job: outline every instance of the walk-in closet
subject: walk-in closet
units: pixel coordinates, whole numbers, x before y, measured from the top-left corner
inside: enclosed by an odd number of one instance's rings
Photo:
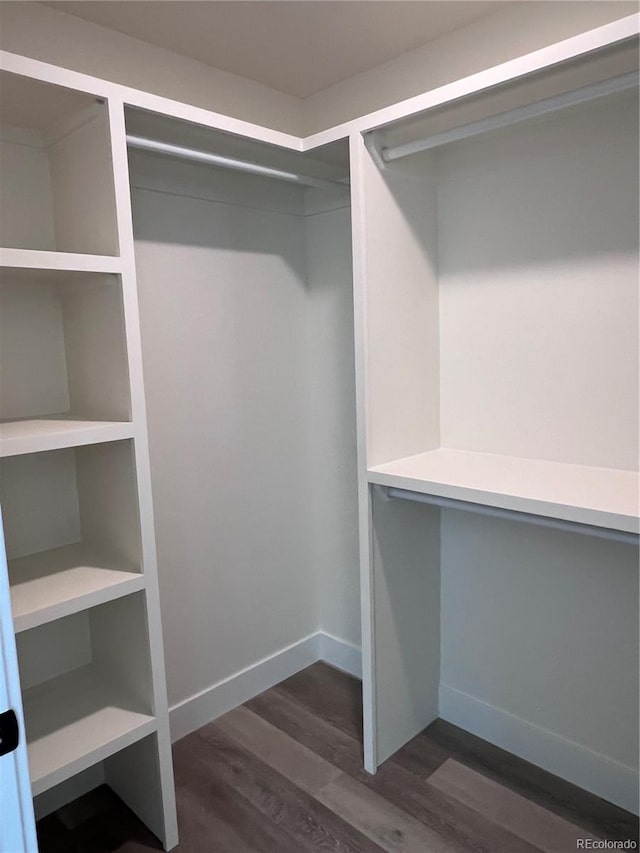
[[[638,15],[625,3],[332,3],[343,28],[327,24],[330,3],[264,3],[0,4],[0,366],[0,789],[0,853],[174,850],[184,853],[306,853],[328,849],[349,853],[559,853],[597,842],[638,843],[639,229]],[[219,37],[241,23],[240,6],[252,7],[265,36],[259,64],[244,35],[228,55]],[[308,62],[284,48],[280,15],[304,34]],[[342,39],[359,20],[350,57]]]

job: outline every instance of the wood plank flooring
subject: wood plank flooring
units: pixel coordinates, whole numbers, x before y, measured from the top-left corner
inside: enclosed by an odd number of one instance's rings
[[[360,681],[319,662],[173,745],[180,839],[176,853],[455,853],[570,853],[581,838],[638,842],[638,820],[634,816],[441,720],[436,721],[371,776],[362,769]],[[38,822],[40,853],[140,853],[162,849],[157,841],[110,790],[104,786]]]

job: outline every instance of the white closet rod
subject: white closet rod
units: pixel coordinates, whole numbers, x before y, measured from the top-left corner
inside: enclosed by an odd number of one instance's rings
[[[251,162],[216,154],[209,152],[176,145],[133,135],[127,134],[126,139],[129,147],[150,151],[183,159],[205,163],[223,168],[246,172],[270,178],[278,179],[302,185],[324,189],[334,189],[339,186],[343,188],[349,184],[344,182],[328,180],[277,169]]]
[[[556,519],[495,507],[415,492],[408,490],[392,487],[386,487],[386,493],[389,498],[406,500],[428,504],[442,508],[473,512],[477,514],[520,522],[577,533],[595,536],[601,538],[637,545],[640,540],[638,534]]]
[[[544,115],[638,86],[638,72],[631,72],[620,76],[501,113],[417,140],[407,143],[382,149],[381,156],[384,162],[389,162],[409,155],[427,150]]]

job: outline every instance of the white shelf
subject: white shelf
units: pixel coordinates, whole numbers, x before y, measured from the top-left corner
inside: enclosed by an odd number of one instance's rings
[[[17,633],[140,590],[145,586],[144,575],[140,572],[125,570],[135,568],[83,543],[78,543],[9,561],[10,587],[14,628]]]
[[[132,438],[134,433],[133,423],[129,422],[94,421],[54,419],[32,419],[28,420],[8,422],[0,424],[0,457],[4,457],[113,441]]]
[[[114,273],[120,273],[122,269],[122,262],[120,258],[115,256],[110,256],[12,248],[0,248],[0,267],[45,270]]]
[[[639,478],[637,472],[584,466],[443,448],[403,458],[371,468],[368,473],[369,482],[457,500],[634,533],[639,532],[638,513]]]
[[[155,731],[156,726],[154,717],[139,710],[140,703],[106,678],[104,673],[89,665],[38,685],[24,692],[24,708],[33,796],[35,796]]]

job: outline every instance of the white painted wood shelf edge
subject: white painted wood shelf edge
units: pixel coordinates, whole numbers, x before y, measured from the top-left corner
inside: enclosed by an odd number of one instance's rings
[[[24,694],[24,708],[33,796],[37,795],[150,734],[157,729],[154,717],[140,710],[140,702],[111,682],[105,674],[91,664],[26,690]]]
[[[349,136],[367,132],[508,82],[637,37],[640,27],[640,15],[634,13],[603,25],[445,84],[361,116],[301,137],[262,126],[178,101],[67,69],[0,49],[0,62],[5,71],[88,93],[104,99],[121,100],[124,104],[297,151],[306,152]]]
[[[0,457],[5,457],[121,440],[134,438],[134,426],[132,422],[90,421],[43,418],[7,422],[0,424]]]
[[[138,591],[145,587],[145,576],[120,557],[106,553],[88,544],[81,542],[9,561],[10,589],[15,632],[17,633],[107,602]]]
[[[638,472],[555,462],[444,448],[440,448],[389,462],[368,469],[369,483],[408,490],[430,495],[632,533],[638,533],[640,529],[638,516],[639,488]]]
[[[96,272],[101,273],[121,273],[123,266],[121,258],[116,256],[109,256],[13,248],[0,248],[0,268],[12,268],[63,271]]]

